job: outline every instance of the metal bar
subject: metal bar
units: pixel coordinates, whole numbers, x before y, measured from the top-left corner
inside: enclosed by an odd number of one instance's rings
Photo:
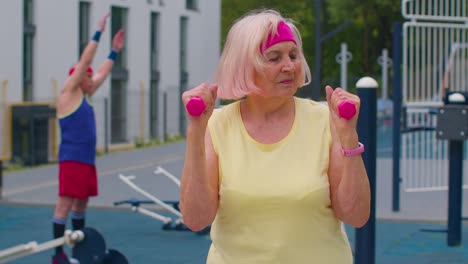
[[[403,0],[401,8],[403,17],[412,20],[433,20],[442,21],[459,22],[463,23],[467,21],[465,9],[460,8],[460,2],[459,2],[451,1],[446,0],[442,1],[435,1],[439,3],[439,8],[436,3],[433,13],[429,8],[424,7],[425,1],[409,0]],[[422,4],[420,9],[420,1]]]
[[[408,31],[409,26],[405,23],[403,27],[402,26],[403,32],[403,53],[402,60],[403,58],[402,67],[403,78],[402,81],[403,81],[402,86],[402,91],[401,98],[403,102],[406,102],[406,87],[408,87],[408,48],[407,50],[408,44]],[[401,74],[394,70],[395,74]]]
[[[426,98],[427,94],[426,91],[427,89],[426,76],[429,76],[428,74],[426,75],[426,72],[429,67],[428,66],[426,59],[427,58],[426,54],[427,46],[425,45],[421,45],[421,58],[420,62],[421,66],[421,88],[419,89],[421,93],[418,99],[421,100],[422,98]],[[424,28],[422,29],[421,30],[421,40],[423,44],[428,43],[426,35],[426,30],[428,30],[428,28]]]
[[[463,171],[463,141],[449,140],[449,188],[448,211],[448,226],[447,245],[452,247],[461,245],[462,215],[462,201],[463,191],[462,187]]]
[[[121,174],[119,174],[119,178],[125,183],[135,190],[136,191],[145,196],[154,202],[167,210],[175,215],[179,217],[182,217],[181,213],[157,198],[147,192],[141,188],[136,185],[136,184],[131,181],[135,177],[133,176],[125,176]]]
[[[355,264],[371,264],[375,263],[375,212],[376,204],[375,200],[376,194],[376,145],[377,111],[377,87],[369,87],[367,88],[358,88],[357,93],[363,103],[361,105],[357,130],[360,137],[363,141],[362,143],[366,146],[366,150],[363,154],[363,160],[367,171],[371,192],[371,213],[368,221],[362,228],[356,229],[355,242]]]
[[[78,243],[84,239],[84,233],[79,230],[75,231],[67,230],[64,236],[39,244],[35,241],[28,242],[28,243],[15,246],[8,248],[4,250],[0,251],[0,264],[6,263],[12,260],[37,253],[57,247],[66,244],[71,246]]]
[[[413,62],[415,65],[414,70],[415,79],[414,88],[416,88],[417,89],[412,89],[413,93],[413,101],[419,101],[420,99],[420,92],[422,88],[420,83],[421,75],[421,64],[420,53],[418,49],[417,51],[417,44],[422,43],[420,31],[415,28],[414,27],[415,35],[415,41],[412,46],[413,48],[414,61]]]
[[[136,211],[144,215],[151,217],[160,221],[164,223],[165,224],[173,222],[171,221],[173,220],[169,217],[166,217],[164,216],[149,210],[148,209],[137,206],[135,206],[131,208],[133,209],[131,210]]]
[[[32,254],[32,249],[37,246],[37,242],[33,241],[28,243],[20,245],[19,245],[0,251],[0,264],[9,262],[9,261],[23,257]]]
[[[437,63],[436,65],[437,59],[437,41],[436,43],[437,37],[437,33],[436,29],[431,29],[431,36],[429,45],[429,50],[431,51],[430,60],[430,64],[432,68],[432,70],[431,74],[432,78],[430,88],[430,93],[432,98],[435,98],[436,94],[438,85],[437,82],[437,67],[436,69]]]
[[[409,69],[413,69],[415,68],[414,63],[414,36],[414,28],[409,28],[409,48],[410,46],[409,53]],[[414,87],[414,72],[410,70],[409,75],[409,85],[405,87],[405,92],[407,95],[407,100],[405,101],[415,101],[413,95],[414,91],[412,90],[408,91],[410,87]],[[405,49],[406,51],[406,46]]]
[[[460,75],[461,61],[461,55],[460,57],[461,52],[455,52],[456,55],[454,56],[457,58],[455,62],[456,67],[455,68],[454,74],[455,80],[455,87],[452,88],[452,90],[459,90],[461,86],[461,79],[463,78],[456,78],[463,75]],[[455,40],[453,41],[456,41],[460,39],[460,29],[456,30],[454,30],[454,36]]]
[[[392,209],[394,212],[400,210],[400,156],[401,136],[400,131],[402,104],[401,106],[402,98],[402,90],[401,83],[402,85],[401,74],[401,52],[402,24],[397,22],[398,23],[394,23],[393,46],[393,65],[394,69],[393,84],[393,129],[392,138],[393,144],[392,148],[393,166],[392,197]]]
[[[315,49],[314,56],[315,54],[314,63],[314,74],[312,80],[313,83],[312,88],[311,97],[313,100],[320,101],[321,70],[321,13],[320,15],[321,9],[321,0],[315,0],[314,12],[315,22]]]
[[[466,61],[467,58],[466,53],[466,49],[462,49],[460,54],[461,60]],[[466,64],[467,63],[461,63],[460,71],[461,73],[465,73],[467,71]],[[460,87],[467,87],[466,78],[459,78],[461,79],[461,83]],[[462,30],[460,39],[466,39],[466,30]],[[460,75],[458,76],[462,76],[464,75]]]
[[[440,186],[433,187],[419,188],[409,188],[405,189],[405,192],[411,193],[424,192],[444,191],[450,190],[448,185],[442,185]],[[464,185],[463,184],[462,189],[468,190],[468,185]]]
[[[153,173],[156,174],[162,174],[166,176],[171,180],[177,185],[180,187],[180,180],[172,174],[170,173],[161,167],[159,165]]]

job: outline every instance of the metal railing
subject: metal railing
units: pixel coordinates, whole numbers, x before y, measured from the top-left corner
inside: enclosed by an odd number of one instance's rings
[[[402,0],[402,15],[406,18],[412,20],[430,20],[435,21],[466,22],[468,19],[468,5],[466,0]]]

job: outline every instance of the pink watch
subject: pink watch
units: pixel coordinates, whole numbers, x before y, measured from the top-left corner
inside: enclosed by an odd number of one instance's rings
[[[347,157],[359,155],[365,151],[364,145],[362,143],[358,142],[358,147],[357,147],[353,149],[347,149],[341,148],[341,151],[343,155]]]

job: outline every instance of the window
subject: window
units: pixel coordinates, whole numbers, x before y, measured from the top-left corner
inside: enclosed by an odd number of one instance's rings
[[[149,106],[150,128],[150,135],[153,139],[158,137],[158,110],[159,76],[159,66],[158,68],[159,60],[159,13],[151,13],[150,30],[150,50],[151,54],[150,59],[150,98]]]
[[[111,32],[110,36],[111,40],[111,46],[112,44],[112,40],[114,36],[120,29],[124,29],[126,34],[124,35],[128,36],[128,32],[126,27],[127,23],[127,16],[128,12],[127,8],[116,7],[112,7],[111,12]],[[117,57],[115,62],[115,66],[122,67],[126,67],[127,62],[126,59],[126,53],[127,55],[126,46],[125,44]]]
[[[127,85],[128,77],[127,62],[126,55],[127,57],[126,45],[125,45],[117,57],[114,64],[111,75],[111,88],[110,92],[111,104],[111,143],[123,143],[127,141]],[[127,24],[127,17],[128,11],[126,8],[116,7],[112,7],[111,12],[111,28],[110,32],[111,44],[112,46],[112,40],[114,36],[120,29],[124,29],[128,35],[127,29],[125,27]]]
[[[181,72],[186,72],[187,70],[187,50],[188,22],[188,18],[186,17],[181,17],[180,22],[180,40],[179,51],[180,55],[179,59],[180,59],[179,63]],[[182,81],[186,81],[186,78],[181,78]]]
[[[23,11],[23,19],[24,23],[23,34],[23,101],[33,101],[33,61],[34,53],[33,55],[34,37],[36,28],[33,22],[34,17],[33,16],[34,11],[33,0],[24,0]]]
[[[186,0],[186,9],[191,10],[198,10],[198,0]]]
[[[179,56],[179,65],[180,69],[179,92],[181,97],[183,92],[187,90],[188,83],[187,60],[187,41],[188,33],[187,35],[188,29],[188,17],[180,17],[180,33]],[[185,111],[184,106],[180,103],[179,114],[180,114],[179,119],[180,120],[179,127],[179,132],[181,135],[185,135],[186,128]]]
[[[150,66],[152,70],[156,70],[158,68],[159,52],[158,37],[159,39],[159,14],[157,13],[152,13],[151,16],[150,34],[151,38],[150,42],[151,60],[151,66]]]
[[[88,43],[90,38],[90,10],[91,4],[88,2],[81,1],[79,4],[79,34],[78,53],[78,57],[80,57],[82,52]]]

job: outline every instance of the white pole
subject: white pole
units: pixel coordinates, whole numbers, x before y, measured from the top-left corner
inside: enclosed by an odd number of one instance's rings
[[[340,77],[340,87],[345,90],[347,90],[347,63],[352,60],[352,55],[349,51],[348,53],[347,44],[342,42],[341,46],[340,53],[337,54],[335,58],[336,62],[340,64],[341,68]]]
[[[388,99],[388,68],[392,65],[392,61],[391,60],[388,56],[388,52],[387,48],[382,50],[382,55],[378,58],[378,62],[379,64],[382,68],[382,93],[381,97],[384,101]]]
[[[342,43],[341,46],[341,88],[345,90],[347,90],[347,63],[346,59],[347,49],[347,45],[346,43]]]

